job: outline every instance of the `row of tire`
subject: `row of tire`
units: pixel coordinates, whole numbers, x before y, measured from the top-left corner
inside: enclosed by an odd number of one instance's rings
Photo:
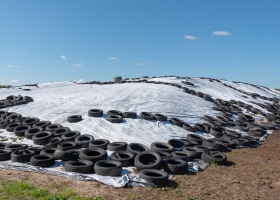
[[[275,101],[279,101],[279,99],[275,97],[276,98],[269,98],[265,96],[255,93],[246,92],[246,91],[239,89],[236,88],[228,84],[220,82],[223,84],[223,85],[228,87],[232,89],[240,92],[246,95],[251,96],[251,97],[257,99],[255,98],[259,98],[263,100]]]
[[[272,126],[266,125],[266,128],[262,127],[259,125],[253,123],[255,119],[251,116],[242,113],[242,109],[238,105],[247,105],[243,102],[231,101],[227,102],[220,99],[215,100],[216,109],[221,111],[219,116],[216,117],[216,118],[205,115],[203,118],[205,123],[200,124],[198,123],[192,126],[177,118],[171,118],[170,121],[171,123],[184,129],[191,132],[202,132],[209,133],[218,138],[223,139],[222,136],[225,136],[228,141],[229,137],[224,133],[233,133],[235,136],[235,141],[236,145],[241,146],[253,146],[257,145],[257,138],[261,137],[266,133],[266,129],[274,129],[280,124],[273,124]],[[116,110],[111,110],[107,112],[107,117],[112,115],[116,119],[122,119],[122,117],[129,118],[136,118],[137,114],[133,112],[123,112]],[[140,115],[142,119],[150,120],[167,121],[167,117],[163,115],[159,114],[153,114],[144,112]],[[100,117],[103,115],[103,111],[100,109],[92,109],[88,111],[88,115],[92,117]],[[241,135],[234,131],[227,130],[225,127],[233,127],[241,131],[245,132],[252,137],[241,138],[240,139]],[[234,115],[233,114],[240,116],[234,121],[230,118]],[[248,105],[248,109],[252,107]],[[250,124],[243,123],[245,122]],[[130,115],[134,117],[130,117]]]
[[[260,86],[253,84],[244,82],[236,81],[232,81],[235,83],[240,83],[252,86],[256,88],[264,91],[267,92],[265,89],[262,88],[265,88],[270,91],[275,93],[275,91],[274,91],[269,88],[265,86]],[[277,93],[279,94],[278,91]]]
[[[136,119],[138,116],[136,112],[122,112],[118,110],[109,110],[106,114],[106,120],[113,123],[119,123],[123,122],[123,118],[125,118]],[[173,124],[179,126],[183,126],[184,123],[186,125],[184,126],[189,126],[181,120],[177,118],[171,118],[168,120],[167,116],[166,116],[162,114],[153,114],[149,112],[141,112],[139,116],[141,119],[148,120],[153,120],[160,121],[164,122],[169,121]],[[88,116],[91,117],[101,117],[105,114],[104,113],[102,109],[90,109],[88,112]],[[69,123],[74,123],[82,121],[83,119],[81,115],[72,115],[66,118]]]
[[[189,149],[189,151],[199,148],[202,148],[206,153],[202,154],[205,155],[205,154],[211,157],[212,159],[214,155],[218,158],[224,158],[223,154],[221,154],[218,152],[214,152],[213,156],[212,154],[211,156],[213,150],[217,150],[218,149],[222,151],[228,151],[225,149],[229,149],[230,148],[225,148],[222,146],[228,145],[232,145],[232,141],[238,141],[239,145],[243,146],[247,146],[256,145],[258,141],[254,138],[246,137],[242,137],[236,133],[231,132],[228,130],[221,130],[223,131],[227,131],[226,136],[224,133],[220,138],[217,134],[215,141],[215,147],[216,148],[212,149],[208,147],[212,145],[211,144],[205,145],[205,144],[199,147],[198,144],[194,147],[192,147],[186,146],[185,150]],[[52,124],[48,122],[36,121],[38,120],[30,118],[32,119],[27,120],[23,118],[24,120],[21,122],[28,126],[32,123],[32,125],[37,124],[31,128],[34,128],[42,126],[47,127]],[[156,172],[152,172],[148,170],[159,170],[157,169],[151,169],[147,168],[144,172],[140,173],[141,176],[146,176],[146,181],[150,178],[156,178],[151,175],[155,175]],[[66,151],[71,151],[73,146],[75,146],[76,145],[69,141],[64,144],[65,145],[60,145],[60,149],[65,152]],[[18,121],[19,119],[21,117],[14,113],[6,113],[6,119],[14,120],[15,123],[17,119]],[[226,107],[228,106],[228,102],[220,100],[217,100],[217,105],[218,105],[222,108]],[[70,170],[73,170],[74,165],[75,170],[77,170],[77,164],[79,169],[81,169],[79,167],[80,165],[84,166],[86,164],[84,163],[73,163],[73,166],[72,166]],[[34,138],[39,138],[42,143],[42,140],[46,141],[46,136],[50,135],[45,133],[37,136],[40,136]],[[237,107],[239,106],[234,106],[230,105],[233,110],[236,112],[234,112],[235,114],[238,110],[240,113],[241,109]],[[62,130],[59,131],[55,133],[59,135],[64,132],[62,131],[68,132],[64,130],[68,128],[62,127]],[[163,176],[163,172],[161,171],[156,171],[158,172],[157,177],[165,177],[167,176]],[[213,127],[211,132],[214,133],[214,131],[218,132],[222,132],[218,129],[217,131],[217,127]],[[157,146],[161,147],[159,148],[167,149],[166,144],[161,144]],[[74,136],[78,137],[76,133],[70,132],[69,136],[68,137],[72,137]],[[174,160],[170,161],[169,165],[175,167],[173,166],[175,162],[179,165],[177,161],[172,161]],[[250,115],[244,117],[245,119],[249,118],[247,120],[252,122],[252,119]],[[57,139],[50,140],[54,142],[49,142],[52,143],[61,142],[60,140],[56,138]],[[32,159],[34,160],[34,159],[37,160],[33,162],[37,163],[40,162],[41,164],[41,160],[36,159],[36,157]],[[113,166],[113,164],[111,163],[105,163],[106,167],[107,165]],[[66,137],[67,139],[67,134],[65,135],[63,134],[61,135],[61,139],[63,135],[64,135],[64,141]],[[48,149],[48,151],[55,152],[54,149]],[[141,144],[136,144],[136,149],[138,149],[138,146]],[[202,127],[200,126],[195,127],[198,129]],[[213,142],[209,140],[206,142],[211,143]],[[177,167],[178,167],[176,164],[175,166],[176,170],[178,170]],[[53,129],[55,126],[57,129],[57,125],[53,125]],[[197,135],[193,135],[193,137],[197,137]],[[182,156],[182,152],[178,153]],[[38,140],[36,140],[35,143],[38,143]],[[221,117],[220,121],[223,122],[222,119]],[[232,101],[229,103],[234,104]],[[99,148],[97,147],[90,147],[93,148]],[[226,111],[224,114],[227,115]],[[244,145],[240,144],[243,142]],[[51,138],[47,138],[49,139],[48,142]],[[91,151],[88,153],[91,154]],[[179,156],[177,155],[176,159]],[[13,127],[9,127],[7,128],[11,128]],[[20,128],[21,132],[24,132],[21,130]],[[49,145],[51,144],[47,144],[45,145]],[[208,160],[206,159],[204,158],[204,160]],[[101,166],[101,168],[103,167],[105,166]],[[111,170],[109,171],[113,171],[115,170]],[[224,137],[227,136],[228,138]],[[233,146],[230,147],[234,148]],[[144,149],[145,151],[145,148],[141,148]],[[95,154],[96,152],[92,153]],[[17,130],[16,127],[15,130]],[[163,162],[162,165],[164,165]],[[99,166],[99,164],[96,165]],[[236,139],[239,138],[241,139]],[[228,139],[230,140],[225,140]],[[184,140],[179,140],[182,141]],[[249,139],[249,144],[248,142]],[[177,172],[172,172],[175,173]]]
[[[150,78],[147,76],[143,76],[142,79],[138,78],[132,78],[131,80],[127,78],[121,81],[102,82],[96,81],[89,82],[80,84],[97,84],[102,85],[118,83],[139,83],[143,82],[157,84],[164,84],[173,86],[178,87],[182,87],[181,85],[173,83],[162,82],[158,81],[149,81],[146,79]],[[245,94],[246,95],[241,95],[245,98],[249,98],[247,97],[250,96],[254,98],[260,98],[264,100],[275,101],[279,102],[279,98],[270,98],[256,93],[252,93],[244,91],[245,90],[238,89],[217,79],[201,77],[199,78],[203,79],[207,79],[211,82],[213,82],[215,81],[220,83],[230,88]],[[197,92],[188,88],[184,88],[185,92],[196,95],[196,93]],[[188,86],[195,86],[192,82],[188,81],[184,81],[180,82]],[[186,79],[190,77],[170,76],[161,76],[158,78],[162,77],[174,77],[178,79]],[[205,94],[206,95],[206,99],[204,100],[212,101],[211,95]],[[245,83],[244,83],[255,87],[259,89],[263,89],[253,84]],[[197,95],[197,96],[201,97],[201,95]],[[152,78],[156,78],[158,77],[151,77]],[[238,83],[240,82],[236,82],[234,83]]]
[[[0,116],[2,127],[6,126],[7,131],[13,131],[18,136],[28,139],[32,139],[34,144],[43,145],[40,147],[29,147],[24,144],[10,144],[0,143],[0,160],[6,160],[11,159],[16,162],[30,162],[31,165],[43,167],[47,167],[53,165],[56,159],[65,160],[65,170],[68,171],[83,173],[96,173],[102,175],[118,176],[121,172],[121,167],[128,166],[135,166],[140,172],[140,176],[148,181],[153,182],[158,185],[164,184],[168,179],[167,172],[177,174],[186,173],[187,166],[187,162],[195,158],[201,158],[209,162],[214,161],[221,164],[226,161],[226,156],[221,152],[216,152],[217,148],[206,146],[205,143],[210,142],[199,136],[194,134],[188,135],[186,139],[174,139],[170,140],[166,143],[156,142],[151,145],[150,149],[144,145],[137,143],[128,144],[124,142],[119,142],[111,143],[107,140],[96,140],[90,135],[82,135],[76,131],[71,131],[67,128],[57,124],[52,124],[46,121],[41,121],[36,118],[29,118],[21,116],[20,114],[1,111]],[[114,152],[110,157],[111,160],[107,160],[107,149]],[[163,168],[166,172],[159,170]],[[14,127],[15,123],[19,126]]]
[[[0,109],[6,108],[19,105],[26,104],[30,102],[33,102],[33,99],[32,98],[28,96],[24,96],[18,95],[19,96],[11,95],[7,97],[5,98],[7,99],[4,99],[0,100]]]
[[[124,83],[146,83],[157,84],[161,84],[168,85],[183,89],[184,92],[187,93],[197,96],[204,99],[204,100],[208,101],[213,102],[213,97],[212,99],[211,95],[205,94],[201,92],[196,92],[196,91],[183,86],[179,84],[173,83],[164,82],[156,81],[149,81],[145,79],[141,79],[143,80],[124,80],[116,83],[119,83],[117,84]],[[111,81],[113,82],[91,82],[91,84],[105,85],[108,84],[114,84],[115,82]],[[194,86],[192,85],[195,85],[190,82],[186,81],[182,81],[183,84]],[[90,83],[85,83],[88,84]]]
[[[220,83],[223,84],[223,85],[240,92],[246,95],[250,96],[254,98],[258,98],[257,97],[264,100],[275,101],[279,101],[279,98],[273,97],[275,98],[271,98],[255,93],[253,93],[247,92],[241,89],[238,89],[230,85],[225,83],[218,79],[209,78],[203,77],[198,77],[201,79],[207,79],[211,82],[214,82],[215,81]],[[233,81],[235,83],[239,83],[246,84],[252,86],[256,88],[264,91],[266,92],[268,92],[259,86],[252,84],[243,82]],[[267,89],[273,92],[275,92],[270,89],[270,88],[265,87]],[[244,98],[248,98],[247,96],[243,96]],[[263,87],[265,86],[261,86]]]

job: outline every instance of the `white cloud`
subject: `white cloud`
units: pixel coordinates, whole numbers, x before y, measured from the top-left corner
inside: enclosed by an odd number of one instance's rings
[[[137,66],[144,66],[146,64],[142,63],[136,63]]]
[[[224,31],[213,31],[212,34],[216,36],[229,36],[230,34],[230,32]]]
[[[184,38],[188,40],[194,40],[199,39],[195,36],[191,35],[185,35]]]
[[[61,58],[63,60],[68,60],[68,58],[64,55],[60,55],[59,58]]]
[[[158,64],[155,62],[148,62],[142,63],[144,62],[139,62],[134,65],[139,66],[155,66]]]
[[[19,82],[19,80],[10,80],[11,83],[15,83]]]
[[[84,64],[82,63],[77,63],[75,64],[70,65],[77,68],[78,68],[82,66]]]
[[[5,65],[6,68],[19,68],[21,66],[17,65]]]
[[[111,57],[107,59],[110,59],[108,60],[118,61],[121,59],[116,57]]]

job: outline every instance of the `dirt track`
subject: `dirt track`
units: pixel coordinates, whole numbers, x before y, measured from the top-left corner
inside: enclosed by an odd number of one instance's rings
[[[229,162],[231,160],[231,166],[210,166],[203,172],[193,175],[174,176],[172,180],[172,187],[160,188],[144,188],[138,187],[117,189],[94,182],[83,182],[70,180],[66,178],[56,177],[33,173],[0,169],[0,181],[11,180],[24,180],[30,182],[31,184],[43,186],[53,191],[57,191],[68,188],[75,190],[78,194],[89,196],[99,196],[105,199],[267,199],[271,199],[275,200],[280,198],[280,130],[275,132],[260,146],[254,149],[239,149],[227,154]]]

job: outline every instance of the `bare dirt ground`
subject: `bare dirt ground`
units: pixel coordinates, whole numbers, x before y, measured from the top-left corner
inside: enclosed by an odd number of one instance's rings
[[[171,187],[159,188],[146,188],[140,187],[116,189],[96,182],[89,182],[75,181],[64,178],[45,175],[34,173],[0,169],[0,182],[10,180],[23,180],[28,182],[33,185],[44,187],[51,191],[58,191],[64,189],[72,189],[81,195],[92,196],[94,197],[99,196],[105,199],[194,199],[261,199],[272,200],[280,199],[280,130],[273,132],[262,145],[254,149],[240,149],[227,153],[228,159],[232,164],[229,166],[221,166],[213,165],[207,168],[206,170],[195,175],[185,175],[175,176],[172,178]]]

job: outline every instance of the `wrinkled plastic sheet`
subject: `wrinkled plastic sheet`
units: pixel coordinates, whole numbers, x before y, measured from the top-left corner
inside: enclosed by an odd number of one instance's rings
[[[129,186],[154,186],[153,184],[146,181],[142,179],[140,179],[138,174],[133,173],[134,169],[135,168],[131,167],[123,168],[121,177],[102,176],[95,174],[83,174],[63,171],[63,167],[64,161],[56,161],[55,165],[51,167],[47,168],[38,167],[23,163],[14,162],[10,161],[0,161],[0,168],[12,170],[15,170],[31,172],[64,177],[80,181],[96,181],[108,185],[118,188]],[[188,162],[188,172],[195,174],[199,171],[203,170],[209,165],[201,160],[195,160],[192,162]],[[169,174],[169,178],[173,177]]]

